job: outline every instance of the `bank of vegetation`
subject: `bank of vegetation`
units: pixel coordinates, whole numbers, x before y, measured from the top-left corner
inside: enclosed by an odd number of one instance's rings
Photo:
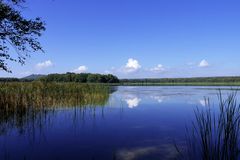
[[[232,76],[234,77],[203,77],[185,78],[156,78],[138,79],[121,79],[120,81],[121,85],[154,85],[165,86],[163,85],[169,86],[174,85],[179,86],[184,85],[194,85],[205,86],[203,85],[210,86],[222,86],[226,85],[233,86],[240,86],[240,77],[236,76]]]
[[[111,74],[106,74],[108,75],[103,74],[99,74],[85,73],[75,74],[77,73],[67,73],[65,74],[50,74],[46,76],[39,78],[38,80],[46,82],[71,82],[88,83],[119,83],[119,79],[115,76]]]
[[[62,74],[58,74],[40,75],[32,75],[22,78],[0,78],[0,82],[30,82],[34,81],[51,82],[68,82],[87,83],[119,83],[119,80],[117,76],[110,74],[101,74],[85,73],[75,74],[77,73],[73,73],[67,72],[69,73]]]
[[[30,82],[34,81],[51,82],[66,82],[87,83],[104,83],[114,85],[123,85],[148,86],[204,86],[240,86],[240,76],[224,77],[205,77],[183,78],[156,78],[134,79],[118,79],[118,77],[114,75],[110,74],[104,74],[82,73],[78,74],[67,72],[69,73],[61,74],[37,75],[31,75],[27,77],[21,78],[0,78],[0,82]]]

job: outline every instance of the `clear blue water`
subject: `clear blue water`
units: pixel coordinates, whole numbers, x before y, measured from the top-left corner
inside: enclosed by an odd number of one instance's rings
[[[179,145],[184,144],[185,136],[185,128],[194,118],[193,111],[197,106],[204,109],[207,105],[204,98],[209,98],[210,102],[213,106],[218,104],[218,100],[217,95],[219,87],[175,87],[171,86],[157,87],[124,87],[118,87],[116,91],[111,94],[107,103],[103,106],[89,106],[83,107],[60,108],[53,110],[42,111],[33,116],[13,114],[15,121],[10,118],[6,119],[1,118],[0,129],[0,159],[37,159],[41,160],[50,159],[110,160],[116,159],[123,160],[127,160],[144,159],[149,160],[154,159],[174,159],[177,154],[174,144],[176,143]],[[231,92],[225,87],[221,87],[224,96]]]

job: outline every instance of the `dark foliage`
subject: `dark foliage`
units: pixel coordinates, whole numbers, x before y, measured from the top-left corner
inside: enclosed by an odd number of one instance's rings
[[[0,82],[18,82],[21,81],[17,78],[0,78]]]
[[[78,74],[72,73],[67,73],[65,74],[50,74],[46,76],[39,79],[39,80],[47,82],[71,82],[88,83],[119,83],[119,79],[115,76],[110,74],[104,75],[100,74],[82,73]]]
[[[119,83],[119,79],[115,76],[110,74],[105,75],[101,74],[83,73],[77,74],[67,72],[69,73],[63,74],[58,74],[40,75],[30,75],[26,77],[20,79],[16,78],[0,78],[0,82],[30,82],[35,81],[52,82],[70,82],[89,83]]]
[[[25,2],[24,0],[0,0],[0,69],[5,71],[12,72],[9,68],[7,63],[10,61],[17,62],[23,65],[27,57],[29,57],[31,52],[39,51],[43,51],[43,50],[37,38],[41,36],[42,33],[45,29],[45,25],[38,16],[36,19],[27,19],[23,17],[20,11],[21,7],[21,4]],[[12,50],[17,53],[15,57]]]

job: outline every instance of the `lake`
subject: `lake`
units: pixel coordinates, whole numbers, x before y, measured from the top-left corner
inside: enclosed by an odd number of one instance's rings
[[[51,108],[34,112],[32,110],[9,113],[1,111],[0,126],[0,159],[70,159],[93,160],[111,160],[115,159],[124,160],[140,160],[145,159],[149,160],[168,159],[174,159],[177,155],[175,144],[184,147],[186,130],[185,129],[194,119],[194,110],[197,107],[205,109],[210,103],[214,108],[218,103],[218,88],[221,88],[224,97],[231,92],[228,87],[173,86],[120,86],[115,88],[106,101],[100,105],[92,105],[65,107],[61,107]],[[205,100],[209,97],[209,101]]]

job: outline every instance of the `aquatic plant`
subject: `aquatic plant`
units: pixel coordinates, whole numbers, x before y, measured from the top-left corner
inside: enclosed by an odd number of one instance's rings
[[[62,108],[71,107],[79,108],[81,114],[84,114],[86,108],[91,108],[94,110],[96,106],[104,106],[108,102],[109,94],[110,90],[108,86],[104,85],[94,84],[64,83],[48,83],[38,82],[24,83],[16,82],[14,83],[0,83],[0,135],[5,133],[11,128],[18,128],[19,132],[23,132],[25,127],[31,122],[33,124],[40,122],[39,126],[42,126],[42,122],[45,117],[47,113],[54,113],[58,108]]]
[[[215,108],[208,103],[207,109],[201,109],[197,108],[194,112],[195,112],[195,121],[193,121],[192,126],[187,128],[186,140],[187,144],[185,149],[177,147],[176,148],[179,153],[181,159],[186,159],[193,160],[191,159],[202,160],[238,160],[240,151],[239,145],[240,135],[240,106],[237,105],[236,92],[230,94],[224,99],[220,91],[219,96],[218,94],[219,104],[217,110],[214,111]]]
[[[47,83],[41,82],[21,83],[17,82],[15,83],[0,83],[0,107],[16,108],[17,107],[36,107],[69,106],[75,106],[91,104],[101,105],[100,103],[104,98],[107,99],[109,92],[109,87],[105,85],[91,84],[66,83]],[[102,105],[104,104],[103,101]]]

